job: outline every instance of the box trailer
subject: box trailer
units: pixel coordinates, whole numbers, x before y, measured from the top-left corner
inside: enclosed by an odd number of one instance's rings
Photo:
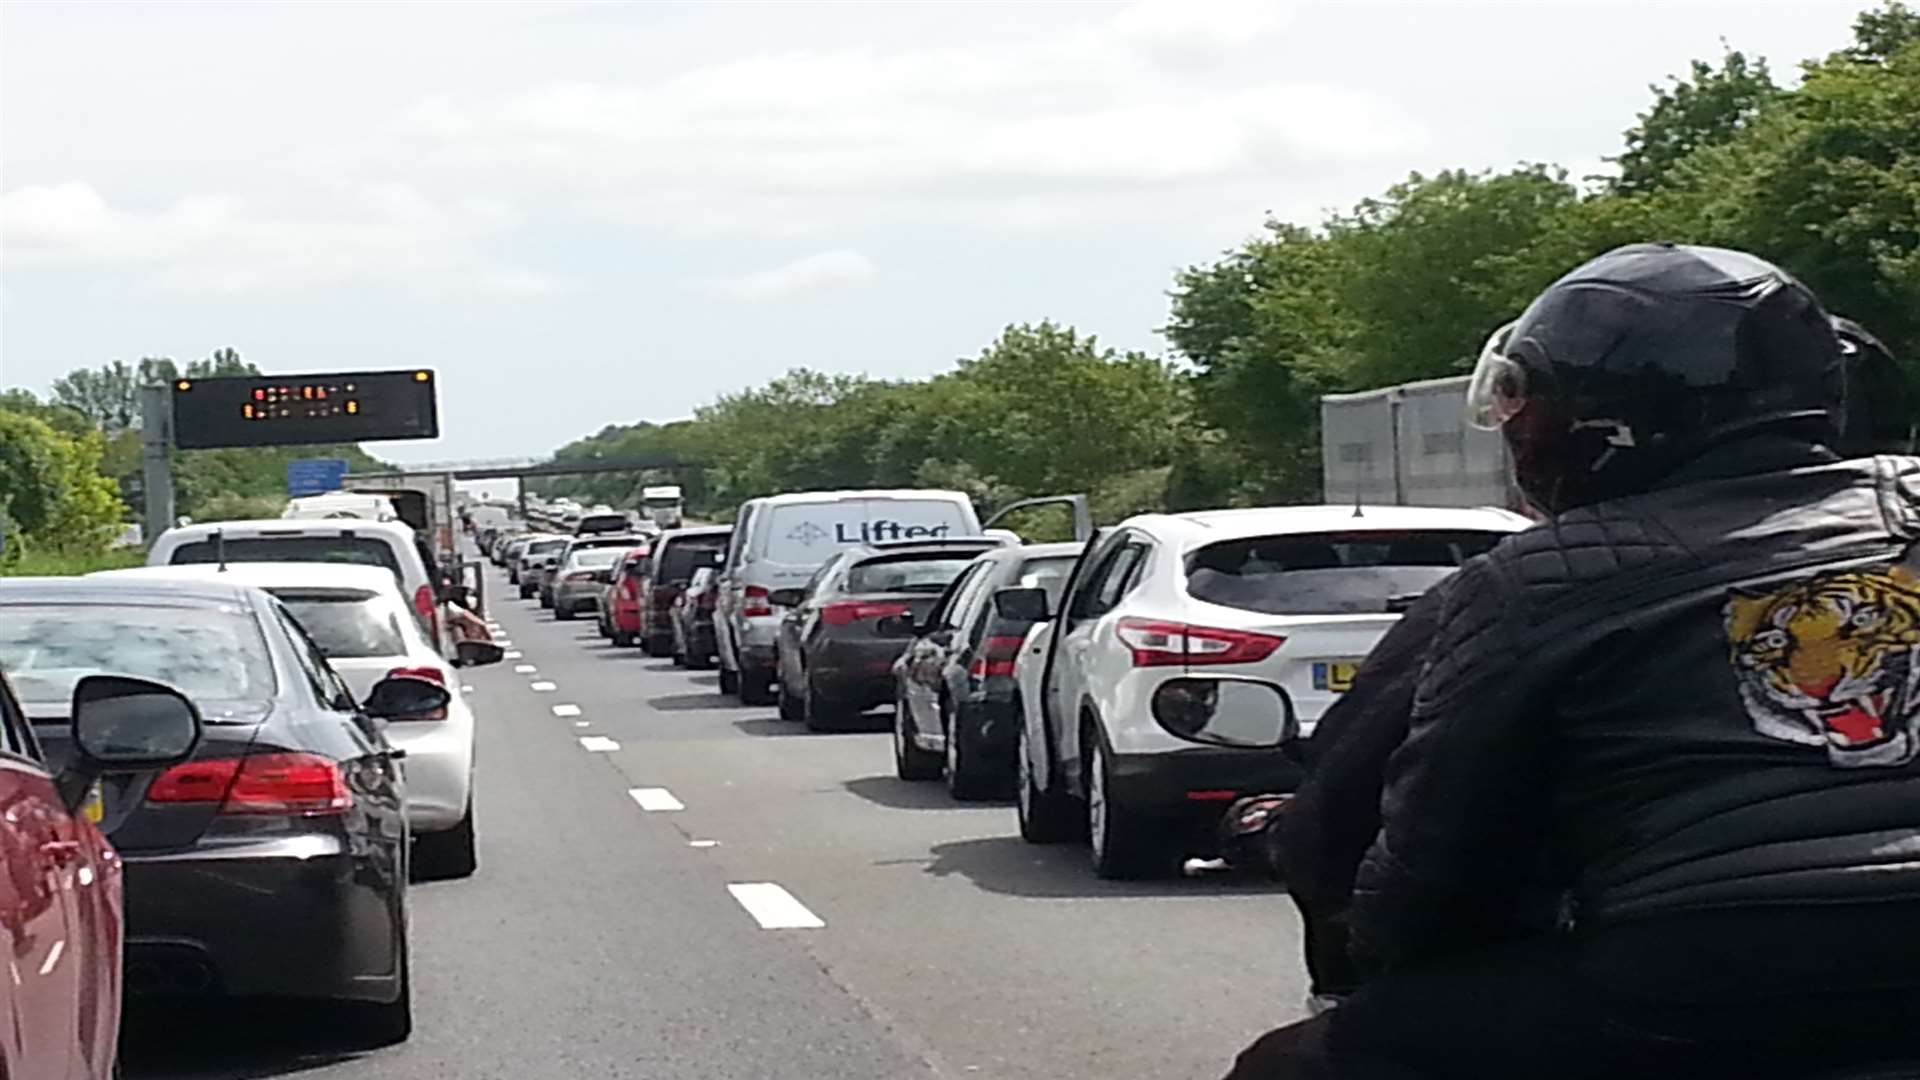
[[[1326,395],[1321,400],[1324,501],[1337,504],[1349,503],[1462,507],[1493,506],[1520,511],[1524,505],[1512,482],[1506,443],[1498,433],[1479,430],[1466,422],[1466,376],[1401,384],[1362,392]]]

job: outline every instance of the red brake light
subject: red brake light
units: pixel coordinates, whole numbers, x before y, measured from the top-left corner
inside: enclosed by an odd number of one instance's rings
[[[773,611],[770,599],[770,590],[761,586],[749,585],[744,588],[741,615],[745,617],[771,616]]]
[[[1177,666],[1247,663],[1263,660],[1285,642],[1283,637],[1230,629],[1197,626],[1181,623],[1134,618],[1120,620],[1116,630],[1117,637],[1130,649],[1134,667]]]
[[[976,678],[995,676],[1013,676],[1015,672],[1015,662],[1025,638],[1013,636],[991,636],[986,639],[981,650],[974,658],[969,667],[969,673]]]
[[[290,814],[308,815],[338,813],[352,806],[352,798],[339,765],[329,758],[302,752],[254,754],[244,758],[209,759],[184,763],[162,772],[149,787],[147,801],[165,803],[194,803],[221,802],[221,814]]]
[[[417,678],[432,681],[444,687],[447,683],[446,675],[440,668],[428,665],[395,667],[389,671],[385,677],[390,678]]]
[[[907,614],[910,610],[907,604],[896,602],[843,601],[822,606],[820,616],[823,623],[830,626],[842,626],[868,619],[877,619],[890,616]]]
[[[565,579],[569,581],[582,581],[591,580],[594,576],[593,571],[576,571],[565,574]]]

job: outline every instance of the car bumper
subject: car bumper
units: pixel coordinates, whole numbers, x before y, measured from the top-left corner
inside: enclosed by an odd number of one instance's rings
[[[1300,765],[1284,750],[1241,750],[1196,748],[1152,754],[1115,754],[1112,758],[1111,789],[1116,797],[1146,812],[1193,817],[1215,823],[1233,798],[1249,794],[1295,792],[1305,775]]]
[[[599,601],[600,591],[598,586],[583,586],[561,585],[552,589],[555,604],[575,610],[586,608],[597,608]]]
[[[400,947],[404,932],[399,920],[400,866],[393,855],[352,855],[347,837],[315,831],[272,839],[207,845],[181,853],[123,856],[126,868],[127,974],[130,993],[160,995],[218,993],[234,995],[391,1001],[398,991]]]
[[[462,732],[442,722],[415,721],[390,723],[385,731],[388,741],[407,753],[400,765],[404,776],[405,806],[410,829],[417,834],[439,832],[455,827],[465,818],[470,801],[473,755],[471,727]],[[425,731],[420,728],[440,728]]]
[[[640,630],[640,619],[638,607],[620,605],[616,603],[612,608],[610,614],[610,623],[617,630],[625,633],[638,634]]]
[[[807,659],[806,672],[814,692],[836,703],[865,708],[893,701],[896,683],[893,667],[907,644],[899,640],[839,641],[829,639],[814,645]]]

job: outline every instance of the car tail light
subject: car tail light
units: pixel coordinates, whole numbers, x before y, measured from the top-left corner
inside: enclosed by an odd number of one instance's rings
[[[593,571],[577,571],[568,573],[564,576],[564,580],[571,581],[589,581],[593,579],[595,575]]]
[[[423,679],[434,682],[444,687],[447,683],[446,673],[437,667],[429,665],[395,667],[390,670],[385,677],[390,678],[414,678]]]
[[[438,608],[436,595],[430,585],[421,585],[414,594],[414,606],[428,628],[430,639],[437,642],[440,633]]]
[[[1175,622],[1128,618],[1121,620],[1116,629],[1117,637],[1130,649],[1134,667],[1178,666],[1247,663],[1263,660],[1284,643],[1284,637],[1230,629],[1198,626]]]
[[[1024,638],[1015,636],[990,636],[985,641],[979,654],[975,656],[969,667],[970,674],[976,678],[996,676],[1011,676],[1015,674],[1015,663],[1020,649],[1024,643]]]
[[[279,752],[250,755],[244,758],[206,759],[175,766],[160,774],[149,787],[147,800],[160,803],[221,803],[221,814],[265,814],[314,815],[344,812],[353,803],[339,764],[329,758],[302,752]]]
[[[771,616],[773,611],[770,599],[770,590],[761,586],[748,585],[744,588],[741,615],[745,617]]]
[[[910,608],[906,603],[892,602],[842,601],[825,605],[820,610],[820,616],[823,623],[830,626],[844,626],[868,619],[876,619],[891,616],[909,614]]]

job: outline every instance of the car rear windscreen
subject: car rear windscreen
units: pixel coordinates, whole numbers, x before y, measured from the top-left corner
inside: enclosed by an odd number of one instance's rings
[[[582,534],[624,532],[631,528],[631,521],[626,514],[596,514],[583,517],[576,526],[576,531]]]
[[[974,560],[973,554],[947,555],[922,554],[881,557],[857,564],[849,570],[844,591],[850,594],[909,592],[941,593]]]
[[[608,569],[621,560],[625,553],[624,549],[608,547],[576,550],[569,556],[568,563],[569,567],[592,569]]]
[[[1224,541],[1203,547],[1187,558],[1188,594],[1201,601],[1269,614],[1312,615],[1384,613],[1399,609],[1395,601],[1420,594],[1452,572],[1465,560],[1489,550],[1509,533],[1471,530],[1422,530],[1401,532],[1367,531],[1277,535]]]
[[[667,544],[658,569],[657,580],[667,583],[683,583],[689,580],[699,565],[699,552],[725,552],[730,538],[722,533],[710,536],[690,537],[670,540]]]
[[[254,537],[227,537],[219,548],[210,540],[193,541],[176,547],[169,558],[172,564],[212,564],[218,562],[305,562],[338,563],[384,567],[401,580],[402,571],[392,545],[382,539],[339,535],[289,535]]]
[[[272,698],[276,684],[264,639],[251,613],[227,607],[154,606],[87,604],[27,604],[0,606],[0,662],[23,701],[67,704],[80,677],[98,673],[129,675],[169,684],[196,701],[258,701]]]
[[[522,555],[544,554],[555,551],[566,545],[569,541],[563,537],[558,539],[534,541],[529,543]]]
[[[896,540],[933,540],[970,533],[972,528],[959,504],[946,500],[886,499],[847,499],[834,501],[777,505],[766,512],[766,560],[780,565],[818,567],[847,545]]]
[[[337,589],[276,589],[271,590],[286,606],[326,656],[333,658],[402,657],[408,650],[394,604],[377,594],[361,590]]]

